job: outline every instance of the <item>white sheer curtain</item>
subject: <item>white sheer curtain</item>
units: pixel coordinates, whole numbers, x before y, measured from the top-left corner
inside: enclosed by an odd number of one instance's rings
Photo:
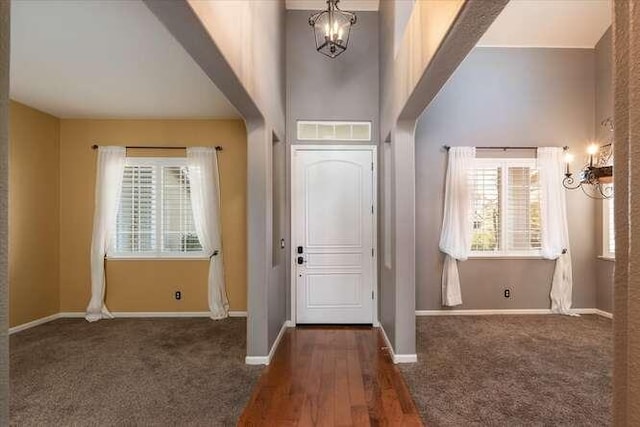
[[[446,254],[444,263],[442,279],[442,303],[446,306],[454,306],[462,304],[459,275],[458,271],[457,260],[466,260],[471,248],[472,226],[471,217],[472,189],[470,185],[469,175],[473,167],[475,152],[475,147],[451,147],[448,154],[448,166],[447,170],[443,222],[440,243],[440,250]]]
[[[220,214],[220,197],[218,165],[216,152],[214,148],[193,147],[187,149],[188,170],[191,188],[191,200],[195,226],[197,234],[204,251],[210,256],[210,263],[208,279],[208,301],[211,319],[222,319],[228,316],[228,302],[225,285],[223,266],[223,257],[221,237]]]
[[[91,249],[91,297],[86,312],[86,320],[90,322],[112,317],[104,303],[105,289],[105,274],[104,257],[109,247],[112,230],[116,221],[126,157],[126,147],[98,147],[96,184],[92,242]]]
[[[572,292],[572,267],[569,249],[569,241],[565,194],[565,190],[562,184],[564,173],[563,149],[559,147],[542,147],[537,149],[537,164],[540,176],[541,194],[541,228],[542,254],[544,258],[556,260],[550,295],[552,312],[571,316]]]

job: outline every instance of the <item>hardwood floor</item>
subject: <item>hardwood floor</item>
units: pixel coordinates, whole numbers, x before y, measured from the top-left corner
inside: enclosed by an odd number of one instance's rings
[[[238,422],[239,426],[366,426],[370,425],[419,426],[423,424],[400,373],[391,360],[380,331],[369,327],[299,327],[289,329],[283,338],[270,365],[262,375],[248,404]]]

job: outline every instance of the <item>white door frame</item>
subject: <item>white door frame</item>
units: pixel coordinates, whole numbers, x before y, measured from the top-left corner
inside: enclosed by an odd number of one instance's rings
[[[297,256],[296,251],[296,221],[294,209],[296,200],[295,199],[294,183],[296,182],[295,161],[296,152],[301,151],[370,151],[372,155],[373,168],[372,175],[373,203],[375,214],[371,215],[372,219],[372,233],[374,252],[372,267],[373,293],[372,306],[372,323],[374,327],[379,327],[378,312],[378,286],[377,267],[378,249],[377,226],[377,213],[378,209],[377,200],[377,181],[378,177],[377,156],[377,145],[331,145],[293,144],[291,148],[290,174],[291,178],[290,229],[291,272],[290,276],[291,280],[290,287],[291,291],[290,306],[291,325],[295,326],[297,322],[296,307],[297,307],[296,266],[295,261]]]

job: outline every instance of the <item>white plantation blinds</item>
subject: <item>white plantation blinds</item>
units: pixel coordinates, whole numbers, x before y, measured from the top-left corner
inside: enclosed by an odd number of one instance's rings
[[[539,175],[535,165],[535,159],[477,159],[471,176],[472,200],[472,251],[473,255],[526,255],[537,254],[541,247],[540,206],[540,192]]]
[[[110,256],[135,256],[150,257],[202,255],[202,249],[195,231],[190,195],[190,187],[185,158],[128,158],[125,166],[122,189]]]
[[[615,256],[615,238],[614,207],[614,200],[613,198],[608,201],[608,239],[607,237],[608,252],[611,256]]]
[[[162,252],[175,253],[201,252],[202,248],[200,244],[195,230],[190,195],[190,187],[186,165],[182,166],[162,166],[162,173],[162,225],[162,235],[163,239],[161,247]]]
[[[613,198],[603,200],[603,257],[615,258],[615,238],[614,207],[614,198]]]
[[[152,166],[141,166],[126,165],[124,170],[122,190],[116,223],[115,235],[112,240],[114,246],[113,251],[119,253],[153,253],[156,249],[156,223],[157,177],[156,168]]]

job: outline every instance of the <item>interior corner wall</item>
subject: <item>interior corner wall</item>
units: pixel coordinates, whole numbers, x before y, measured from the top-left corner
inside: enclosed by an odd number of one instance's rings
[[[392,248],[395,243],[395,235],[392,231],[392,218],[382,218],[378,223],[378,242],[379,254],[384,253],[388,260],[378,256],[378,297],[378,314],[380,323],[392,345],[395,343],[396,309],[396,294],[394,272],[392,266],[393,252]],[[396,37],[401,35],[396,34],[396,9],[393,1],[380,2],[378,23],[379,43],[379,85],[381,92],[383,87],[393,84],[393,67],[398,43]],[[381,186],[379,179],[378,192],[378,211],[390,217],[392,210],[392,179],[393,167],[391,134],[381,133],[380,136],[385,145],[389,144],[386,158],[384,155],[385,149],[379,150],[380,162],[379,173],[383,174],[386,184]],[[392,111],[392,101],[391,96],[380,93],[378,107],[381,116]],[[380,131],[384,127],[381,122]],[[384,33],[386,37],[379,37]],[[385,244],[391,246],[386,249]]]
[[[245,126],[241,120],[104,120],[62,119],[60,128],[60,312],[84,312],[90,295],[90,270],[89,259],[93,220],[96,165],[96,151],[91,149],[92,144],[108,145],[207,146],[223,145],[223,151],[218,153],[220,175],[222,240],[225,257],[225,279],[231,310],[245,311],[247,306],[247,232],[246,228],[247,192],[247,143]],[[108,260],[107,265],[106,305],[114,312],[184,312],[207,311],[207,280],[209,261],[203,259],[139,260]],[[186,155],[179,150],[142,150],[145,156]],[[176,300],[173,293],[177,290],[182,291],[182,300]]]
[[[580,162],[587,145],[594,138],[595,96],[595,55],[592,49],[475,48],[467,57],[420,118],[416,134],[416,221],[417,251],[416,310],[441,310],[441,279],[443,259],[438,247],[441,227],[447,156],[441,145],[463,146],[569,146],[576,155],[576,164]],[[471,259],[459,264],[463,303],[458,309],[548,309],[550,305],[549,295],[554,261],[538,259]],[[596,303],[595,264],[596,249],[592,231],[595,226],[595,203],[579,191],[567,191],[567,200],[574,279],[573,307],[594,308]],[[512,288],[512,297],[506,300],[502,294],[505,287]]]
[[[595,103],[595,130],[596,140],[600,143],[606,143],[611,136],[607,128],[600,125],[602,121],[613,116],[613,104],[612,33],[611,27],[605,33],[595,47],[596,82]],[[613,279],[615,260],[596,259],[596,308],[609,313],[613,313]],[[602,255],[603,249],[603,203],[596,200],[596,218],[595,231],[597,255]]]
[[[288,263],[286,238],[287,234],[286,217],[285,211],[286,207],[285,193],[286,189],[285,181],[286,177],[286,163],[285,142],[274,139],[271,146],[271,171],[272,183],[271,187],[272,221],[272,229],[271,240],[272,244],[271,255],[272,262],[269,280],[268,305],[269,330],[268,335],[269,349],[273,345],[284,323],[288,319],[287,304],[289,291],[288,272]],[[284,247],[280,244],[282,239],[285,243]]]
[[[9,139],[10,148],[9,163],[9,243],[10,327],[16,326],[58,313],[60,308],[59,265],[59,191],[59,130],[60,122],[58,118],[16,102],[11,101],[9,116],[10,120]]]

